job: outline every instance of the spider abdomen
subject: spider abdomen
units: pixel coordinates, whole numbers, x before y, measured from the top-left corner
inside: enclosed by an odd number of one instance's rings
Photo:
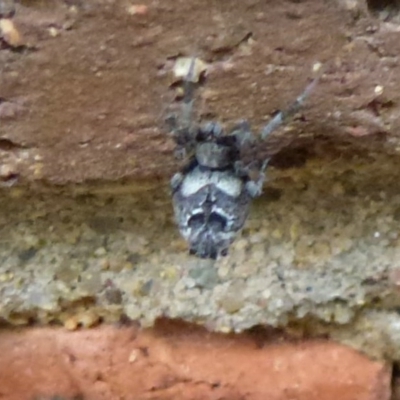
[[[242,228],[247,216],[251,199],[246,190],[244,180],[236,175],[233,169],[221,170],[212,170],[201,166],[197,166],[183,177],[180,185],[176,190],[173,196],[173,202],[175,215],[181,234],[190,244],[191,253],[203,258],[215,258],[219,255],[226,255],[229,247],[235,238],[238,231]]]
[[[180,189],[181,193],[184,197],[188,197],[209,185],[211,189],[214,188],[233,198],[239,197],[243,189],[243,180],[241,179],[230,170],[212,170],[198,166],[197,166],[184,177]]]

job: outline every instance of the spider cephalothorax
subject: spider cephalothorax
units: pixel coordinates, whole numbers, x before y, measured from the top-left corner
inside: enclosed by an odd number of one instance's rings
[[[246,221],[252,199],[261,194],[265,177],[264,173],[268,160],[261,162],[257,179],[251,179],[248,165],[242,165],[242,149],[255,142],[248,123],[242,120],[230,133],[225,134],[218,122],[209,122],[199,127],[191,122],[191,114],[193,102],[193,74],[195,59],[193,57],[185,81],[185,91],[181,115],[179,120],[175,115],[169,116],[167,120],[173,133],[179,154],[189,154],[189,161],[181,172],[176,173],[171,180],[175,218],[181,233],[190,246],[190,253],[202,258],[215,259],[228,253],[229,247]],[[317,78],[309,84],[305,90],[287,110],[279,113],[267,124],[260,134],[262,141],[287,118],[296,113],[306,97],[316,84]]]

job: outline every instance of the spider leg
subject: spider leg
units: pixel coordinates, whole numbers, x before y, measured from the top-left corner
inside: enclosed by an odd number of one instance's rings
[[[309,96],[316,86],[319,80],[322,75],[323,68],[321,68],[317,76],[309,83],[305,89],[287,109],[280,112],[270,120],[270,122],[262,129],[261,136],[263,140],[270,134],[291,117],[299,111],[307,97]]]
[[[164,120],[167,126],[170,131],[175,132],[177,129],[178,131],[178,119],[176,115],[177,114],[168,114]]]
[[[181,160],[185,158],[191,147],[193,140],[191,140],[190,133],[188,129],[182,129],[179,125],[177,116],[175,114],[171,114],[166,117],[165,121],[168,127],[169,131],[173,133],[173,138],[176,144],[176,147],[174,151],[174,155],[177,159]]]
[[[223,129],[220,123],[216,122],[208,122],[201,126],[199,134],[201,139],[206,140],[207,138],[211,139],[216,138],[222,136],[223,130]]]
[[[250,196],[250,197],[254,198],[259,196],[262,194],[262,190],[266,176],[265,174],[265,170],[268,164],[269,160],[270,159],[266,159],[263,163],[261,168],[260,169],[258,177],[256,180],[250,180],[245,184],[246,190]]]
[[[245,188],[250,197],[254,198],[259,196],[262,194],[262,190],[266,176],[265,171],[269,161],[267,158],[263,163],[258,173],[258,176],[256,180],[248,180],[245,184]],[[235,172],[237,176],[244,178],[250,176],[251,165],[245,166],[241,161],[237,161],[234,165]]]
[[[250,145],[255,143],[255,138],[251,131],[250,126],[247,120],[241,120],[233,129],[231,135],[236,137],[237,143],[240,149],[245,146]],[[245,184],[245,188],[248,194],[253,198],[261,195],[262,191],[263,184],[265,180],[265,174],[264,172],[267,165],[268,160],[263,163],[256,180],[248,180]],[[256,162],[255,160],[249,164],[245,165],[242,160],[237,160],[234,164],[234,169],[236,175],[242,178],[249,178],[253,166]]]
[[[240,160],[239,160],[234,163],[234,171],[237,176],[241,178],[244,178],[249,176],[249,170],[250,170],[249,166],[245,166],[243,162]]]
[[[191,60],[188,72],[184,80],[184,92],[181,113],[182,113],[181,118],[182,127],[185,129],[189,129],[191,125],[191,120],[194,101],[194,98],[193,98],[195,86],[194,79],[195,66],[196,62],[196,57],[193,56]]]
[[[234,126],[231,134],[229,135],[236,136],[236,139],[237,137],[239,147],[242,147],[247,144],[251,144],[254,143],[255,139],[254,135],[252,134],[249,122],[246,120],[241,120]]]
[[[174,192],[178,189],[182,182],[184,177],[182,173],[178,172],[179,173],[174,174],[170,181],[170,186],[173,192]]]
[[[177,146],[174,152],[176,158],[181,159],[185,158],[187,154],[191,152],[195,146],[195,135],[191,126],[191,119],[194,100],[193,97],[195,85],[194,80],[194,73],[196,58],[192,57],[186,77],[184,79],[184,93],[179,117],[175,114],[171,114],[166,117],[165,121],[169,129],[172,133]]]

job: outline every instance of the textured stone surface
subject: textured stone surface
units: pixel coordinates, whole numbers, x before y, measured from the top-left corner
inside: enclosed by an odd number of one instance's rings
[[[164,322],[157,325],[155,329],[141,332],[132,327],[115,328],[104,326],[98,329],[69,332],[62,329],[38,328],[15,331],[0,331],[0,398],[6,400],[45,399],[74,399],[97,400],[143,399],[204,400],[208,399],[283,400],[388,400],[390,396],[390,368],[381,363],[372,361],[345,346],[324,340],[290,341],[272,333],[234,336],[208,333],[204,330],[186,325]]]

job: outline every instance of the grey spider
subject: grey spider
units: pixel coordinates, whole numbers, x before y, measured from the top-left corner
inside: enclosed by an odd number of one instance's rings
[[[199,126],[193,123],[191,117],[194,101],[193,97],[194,89],[193,77],[196,59],[192,58],[187,76],[184,81],[184,92],[180,119],[175,115],[168,116],[166,120],[177,146],[175,151],[182,156],[189,156],[189,160],[182,170],[174,175],[171,180],[174,214],[181,234],[188,243],[190,248],[189,253],[202,258],[215,259],[220,256],[226,256],[230,246],[245,223],[248,216],[251,200],[262,193],[262,189],[265,178],[265,172],[269,159],[263,160],[256,179],[251,178],[250,165],[244,165],[242,158],[243,149],[257,143],[246,120],[241,121],[230,133],[225,134],[219,122],[209,122]],[[263,141],[275,130],[298,111],[306,98],[315,87],[321,74],[321,73],[308,85],[300,96],[285,110],[280,112],[262,129],[260,137]]]

